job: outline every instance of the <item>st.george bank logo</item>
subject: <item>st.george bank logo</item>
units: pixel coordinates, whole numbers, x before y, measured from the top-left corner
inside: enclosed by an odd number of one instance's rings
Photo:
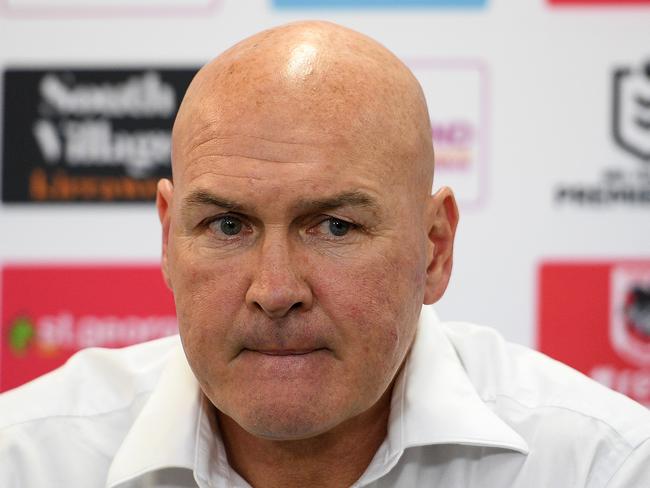
[[[602,383],[650,406],[650,260],[644,261],[635,261],[575,263],[546,263],[539,268],[539,346],[541,351],[572,366]]]
[[[488,78],[487,69],[482,62],[475,60],[453,60],[413,59],[406,62],[420,82],[427,100],[431,122],[436,165],[435,186],[447,185],[453,188],[460,204],[466,208],[481,206],[486,196],[486,175],[488,159],[486,143],[488,136]]]
[[[2,295],[0,359],[0,390],[10,389],[58,367],[77,351],[87,347],[122,347],[177,333],[177,326],[172,295],[165,286],[158,266],[131,266],[7,266],[2,271]]]
[[[195,69],[67,69],[8,69],[4,74],[4,109],[2,169],[2,200],[6,202],[65,202],[76,201],[115,202],[154,200],[157,180],[170,174],[171,127],[178,107]]]
[[[471,8],[482,7],[486,4],[487,0],[273,0],[274,5],[279,8],[407,8],[430,7],[444,7]]]

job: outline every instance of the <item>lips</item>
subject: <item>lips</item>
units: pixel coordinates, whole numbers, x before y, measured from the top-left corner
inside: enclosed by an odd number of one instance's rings
[[[307,349],[265,349],[249,350],[251,351],[270,356],[299,356],[304,355],[318,351],[323,350],[323,348],[311,348]]]
[[[306,347],[266,347],[258,348],[244,348],[233,361],[233,365],[246,381],[263,381],[277,386],[277,382],[305,380],[316,382],[325,375],[330,374],[336,363],[336,358],[328,348]]]

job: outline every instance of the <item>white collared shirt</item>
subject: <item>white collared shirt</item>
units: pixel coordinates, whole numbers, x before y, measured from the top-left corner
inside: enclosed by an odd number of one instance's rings
[[[599,385],[580,374],[532,350],[507,343],[494,330],[463,323],[440,323],[430,308],[424,306],[415,343],[394,388],[387,437],[354,487],[537,488],[650,488],[650,413],[643,407]],[[89,349],[76,354],[63,368],[0,396],[0,486],[4,488],[83,487],[245,487],[249,486],[228,464],[224,447],[205,410],[199,387],[187,363],[177,336],[118,350]]]

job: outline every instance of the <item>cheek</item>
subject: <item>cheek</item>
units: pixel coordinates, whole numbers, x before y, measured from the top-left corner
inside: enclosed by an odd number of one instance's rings
[[[241,269],[235,264],[227,260],[208,259],[180,245],[170,255],[170,268],[180,332],[184,347],[191,362],[195,363],[207,357],[206,364],[220,364],[219,359],[226,357],[228,344],[228,324],[232,324],[235,316],[240,309],[246,289]],[[202,365],[192,364],[194,370]]]
[[[388,370],[394,371],[401,363],[411,343],[422,302],[424,290],[424,274],[423,265],[416,252],[408,256],[397,248],[389,249],[337,266],[323,266],[313,282],[314,293],[325,312],[333,322],[346,325],[342,329],[342,341],[347,354],[366,358],[367,364],[384,372]]]
[[[189,313],[199,313],[205,309],[219,308],[226,311],[235,303],[234,297],[242,293],[244,274],[238,261],[234,260],[216,258],[207,251],[196,249],[191,240],[179,239],[171,246],[169,263],[170,267],[170,273],[174,294],[181,307],[181,311]]]

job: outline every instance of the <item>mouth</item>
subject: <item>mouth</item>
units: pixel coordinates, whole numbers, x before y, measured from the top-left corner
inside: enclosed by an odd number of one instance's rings
[[[310,378],[310,381],[316,381],[331,371],[335,364],[335,358],[330,349],[322,347],[293,347],[285,348],[251,347],[241,350],[234,363],[246,378],[255,378],[273,382],[289,380],[294,381]]]
[[[316,352],[326,350],[323,348],[312,348],[308,349],[245,349],[245,350],[269,356],[301,356]]]

